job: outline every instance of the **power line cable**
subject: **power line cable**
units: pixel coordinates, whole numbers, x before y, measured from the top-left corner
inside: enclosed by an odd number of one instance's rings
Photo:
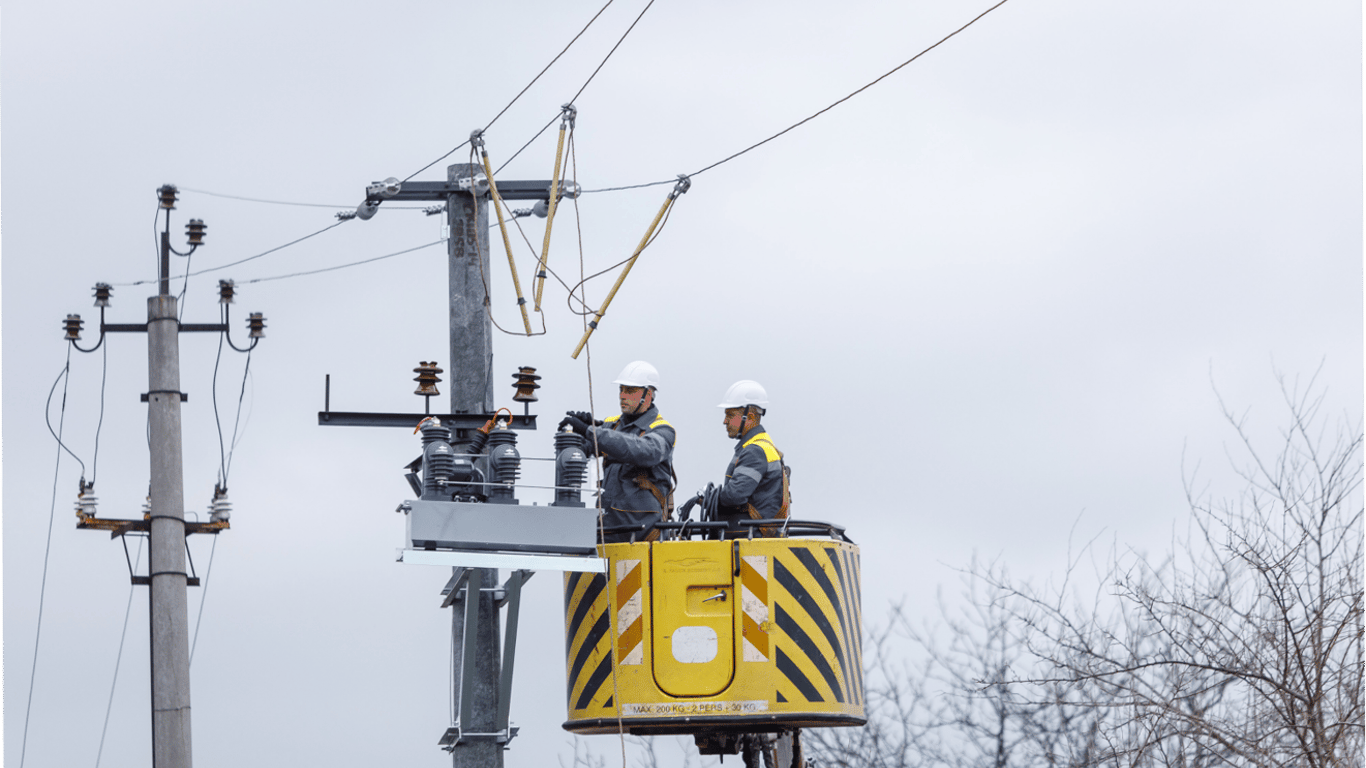
[[[579,90],[569,102],[571,104],[577,101],[580,96],[630,33],[643,16],[652,6],[655,0],[650,0],[644,8],[594,71]]]
[[[587,190],[582,190],[579,194],[586,194],[630,190],[663,185],[676,183],[677,179],[675,178],[633,185]]]
[[[910,64],[974,24],[981,19],[1009,1],[1001,0],[962,26],[892,69],[870,82],[822,109],[771,136],[727,157],[690,174],[694,177],[741,156],[776,139],[810,121],[868,89]],[[582,194],[628,190],[673,183],[676,179],[669,179],[641,184],[592,190],[584,190]]]
[[[229,199],[267,204],[338,209],[336,208],[347,209],[353,207],[346,204],[329,204],[287,201],[276,200],[241,196],[196,189],[181,187],[181,191],[188,192]],[[424,210],[419,206],[386,206],[385,210]]]
[[[689,175],[695,176],[719,166],[777,138],[812,120],[855,96],[905,67],[969,27],[985,16],[1009,1],[1001,0],[959,28],[881,76],[817,112],[772,136]]]
[[[550,128],[560,118],[559,113],[548,122],[528,141],[505,161],[500,165],[496,172],[500,174],[510,163]]]
[[[303,276],[318,274],[370,263],[406,254],[434,246],[448,241],[447,237],[442,239],[411,248],[360,261],[323,268],[268,277],[239,281],[239,284],[249,284],[286,279]]]
[[[553,66],[602,14],[615,0],[609,0],[552,60],[481,130],[486,131],[521,98],[540,77]],[[405,182],[445,159],[469,143],[468,139],[446,153],[406,177],[403,181]]]
[[[239,265],[265,256],[309,239],[342,225],[350,220],[340,220],[317,231],[268,250],[240,260],[194,272],[188,272],[184,275],[172,276],[168,279],[174,279],[201,275]],[[150,283],[159,282],[159,278],[155,279],[111,284],[117,286],[136,286]]]
[[[40,593],[33,659],[26,708],[24,728],[21,743],[21,768],[26,758],[26,745],[40,644],[42,620],[45,600],[45,587],[50,555],[51,535],[55,518],[55,505],[62,450],[70,451],[62,444],[60,434],[64,429],[64,422],[67,391],[68,387],[64,385],[58,431],[53,433],[59,445],[55,463],[52,496],[40,587]],[[51,432],[49,413],[51,400],[57,385],[65,379],[68,385],[71,351],[71,346],[68,344],[66,364],[52,386],[45,408],[45,417]],[[82,465],[82,476],[85,469]]]

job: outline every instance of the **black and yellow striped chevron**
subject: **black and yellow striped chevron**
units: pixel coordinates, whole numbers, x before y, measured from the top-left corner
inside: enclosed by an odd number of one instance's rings
[[[774,661],[780,676],[776,698],[778,702],[836,703],[862,707],[864,702],[860,632],[861,623],[857,552],[850,548],[801,540],[802,546],[774,550],[770,590],[773,620],[780,632],[776,634]]]
[[[611,706],[610,701],[604,701],[604,690],[610,696],[610,678],[612,669],[611,642],[611,619],[606,591],[608,583],[606,574],[566,573],[565,580],[566,658],[568,707],[571,711],[585,709],[596,699],[599,706]]]

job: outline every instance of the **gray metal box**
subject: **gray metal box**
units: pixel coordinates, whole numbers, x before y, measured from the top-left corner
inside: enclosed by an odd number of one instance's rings
[[[598,510],[593,508],[513,505],[414,500],[405,502],[407,546],[413,549],[446,549],[564,555],[596,555],[596,537]]]

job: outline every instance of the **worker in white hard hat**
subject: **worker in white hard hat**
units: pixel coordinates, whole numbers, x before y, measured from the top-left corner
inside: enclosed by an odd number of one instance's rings
[[[662,417],[654,403],[659,382],[658,371],[646,361],[629,363],[614,382],[619,385],[620,414],[596,422],[588,412],[568,412],[559,428],[567,426],[586,438],[586,447],[604,457],[604,474],[599,504],[603,511],[601,519],[604,542],[654,540],[659,536],[654,527],[659,521],[669,519],[673,508],[672,492],[676,482],[672,464],[676,433],[672,425]]]
[[[737,440],[737,446],[718,496],[717,518],[732,523],[744,519],[782,519],[788,516],[790,501],[788,471],[782,456],[760,422],[769,402],[765,389],[753,380],[740,380],[730,387],[719,405],[725,413],[723,422],[729,437]]]

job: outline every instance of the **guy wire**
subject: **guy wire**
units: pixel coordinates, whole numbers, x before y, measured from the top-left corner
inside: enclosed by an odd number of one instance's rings
[[[130,585],[129,597],[125,612],[125,618],[120,638],[119,648],[117,653],[111,689],[96,759],[95,768],[98,768],[101,758],[108,724],[110,719],[124,644],[134,595],[136,591],[136,585]],[[140,556],[142,545],[142,537],[138,537],[138,548],[134,560],[134,571],[140,561]]]

